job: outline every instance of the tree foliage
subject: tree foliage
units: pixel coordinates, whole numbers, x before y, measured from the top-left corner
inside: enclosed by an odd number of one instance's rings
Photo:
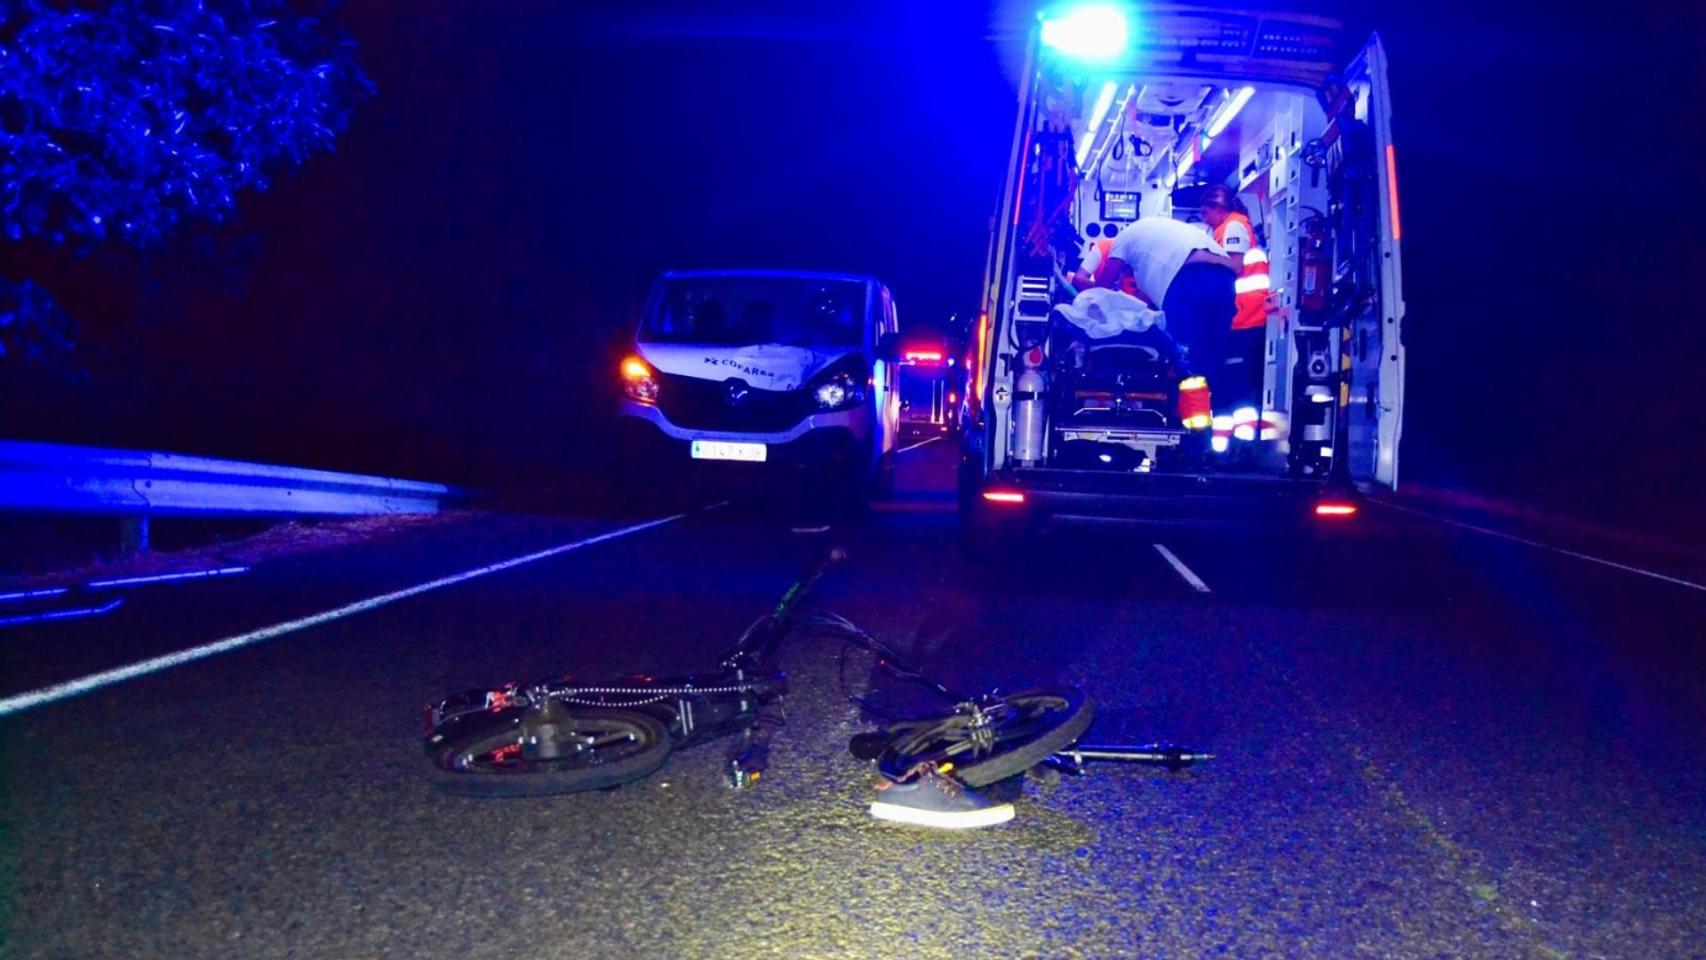
[[[305,15],[291,0],[0,0],[0,246],[36,241],[82,253],[106,242],[139,247],[155,246],[187,219],[220,220],[232,213],[242,190],[267,188],[272,177],[331,147],[357,102],[372,92],[345,33],[324,16]],[[0,366],[64,366],[75,342],[75,326],[44,289],[26,279],[0,277]]]
[[[115,238],[134,244],[155,244],[186,217],[220,219],[232,211],[240,190],[265,187],[275,173],[329,147],[368,88],[346,35],[324,18],[298,15],[282,0],[113,0],[96,8],[33,0],[0,5],[0,230],[13,241],[35,236],[56,243]]]
[[[0,373],[12,376],[31,368],[52,373],[63,379],[74,379],[79,375],[70,359],[75,346],[75,326],[64,312],[40,286],[30,281],[10,282],[0,277]]]

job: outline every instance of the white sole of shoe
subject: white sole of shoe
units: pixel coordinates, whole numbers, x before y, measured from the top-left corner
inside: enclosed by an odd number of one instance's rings
[[[1012,804],[1006,803],[975,811],[952,813],[926,810],[874,801],[869,808],[872,816],[878,819],[938,829],[968,829],[992,826],[1007,822],[1015,817],[1015,809]]]

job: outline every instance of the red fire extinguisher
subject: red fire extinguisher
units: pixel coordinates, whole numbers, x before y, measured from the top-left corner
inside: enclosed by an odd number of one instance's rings
[[[1299,258],[1298,304],[1301,311],[1320,312],[1326,310],[1328,290],[1331,282],[1331,263],[1327,241],[1327,224],[1325,218],[1317,212],[1301,223],[1302,233]]]

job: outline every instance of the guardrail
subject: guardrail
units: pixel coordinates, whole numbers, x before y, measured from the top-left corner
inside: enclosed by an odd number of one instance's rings
[[[131,589],[142,586],[229,577],[248,573],[251,567],[239,564],[219,567],[97,579],[79,583],[36,587],[0,593],[0,629],[32,624],[103,616],[121,607],[125,601],[124,595],[110,596],[111,591]]]
[[[165,453],[0,440],[0,510],[111,515],[125,517],[182,517],[405,514],[434,513],[453,491],[444,484]]]

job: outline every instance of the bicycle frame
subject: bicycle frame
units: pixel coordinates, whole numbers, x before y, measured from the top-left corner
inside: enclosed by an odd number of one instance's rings
[[[756,723],[761,708],[778,701],[787,691],[786,675],[779,671],[755,675],[742,667],[708,674],[692,674],[666,678],[630,677],[599,684],[581,684],[567,678],[540,682],[524,686],[512,684],[493,690],[472,690],[445,699],[428,708],[427,724],[430,742],[457,737],[471,729],[507,723],[528,723],[528,717],[553,702],[569,705],[627,709],[652,715],[666,726],[677,747],[686,746],[731,733]]]
[[[524,740],[529,725],[553,722],[552,705],[612,708],[646,713],[664,724],[676,749],[735,733],[745,733],[742,747],[733,760],[732,776],[737,786],[750,781],[763,766],[764,745],[756,736],[763,708],[779,701],[788,691],[784,672],[764,670],[763,665],[792,626],[799,603],[816,582],[846,555],[834,549],[789,589],[770,613],[754,622],[722,658],[715,672],[659,678],[632,676],[587,685],[566,677],[460,693],[429,706],[426,713],[427,747],[490,727],[521,726]]]

